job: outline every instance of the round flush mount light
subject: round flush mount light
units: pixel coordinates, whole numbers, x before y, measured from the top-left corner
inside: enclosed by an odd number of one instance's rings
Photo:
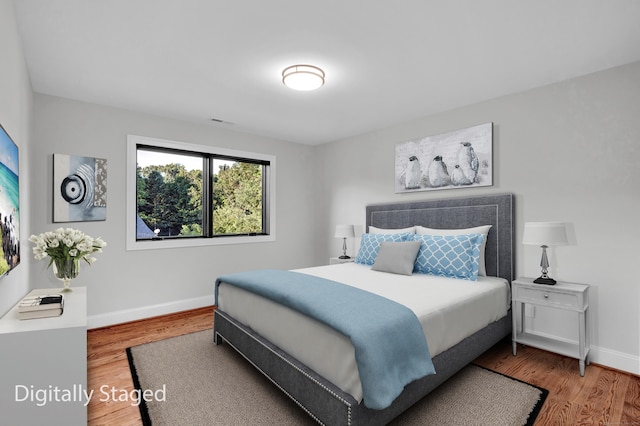
[[[310,65],[293,65],[284,69],[282,73],[282,81],[286,86],[295,90],[304,91],[308,91],[318,89],[324,85],[325,74],[323,70],[317,67]]]

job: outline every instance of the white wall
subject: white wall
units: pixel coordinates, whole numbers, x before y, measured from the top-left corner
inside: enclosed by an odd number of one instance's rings
[[[635,266],[640,259],[638,218],[640,204],[640,62],[533,90],[477,104],[318,147],[322,199],[321,204],[326,211],[319,226],[324,229],[326,252],[337,255],[340,243],[329,235],[337,223],[352,223],[364,226],[365,204],[391,201],[395,202],[509,192],[515,194],[517,236],[516,271],[518,276],[539,276],[540,249],[519,244],[525,221],[562,221],[571,223],[576,245],[554,248],[550,253],[551,275],[557,279],[590,284],[589,332],[592,338],[592,361],[640,374],[640,287]],[[489,188],[460,189],[394,195],[394,149],[396,143],[463,128],[487,122],[494,122],[494,186]],[[536,331],[575,341],[575,320],[552,312],[546,320],[540,311],[534,319]]]
[[[29,165],[28,158],[31,147],[33,96],[16,22],[13,3],[9,0],[0,0],[0,50],[3,54],[0,69],[0,122],[19,148],[20,161],[19,168],[20,190],[20,240],[22,248],[21,263],[8,275],[0,279],[0,317],[7,311],[30,290],[29,279],[30,250],[28,246],[29,227]]]
[[[314,242],[316,229],[313,225],[316,213],[315,194],[310,189],[314,183],[315,169],[312,147],[274,140],[232,131],[209,123],[196,124],[136,113],[124,110],[36,94],[35,99],[35,127],[32,154],[29,158],[33,174],[31,191],[33,203],[32,228],[35,234],[61,226],[78,228],[95,237],[100,235],[108,244],[103,253],[96,255],[97,262],[90,266],[84,265],[73,285],[88,287],[89,327],[95,327],[200,306],[213,305],[213,282],[218,275],[249,269],[268,268],[295,268],[314,265],[320,249]],[[276,217],[276,242],[187,248],[125,251],[125,169],[127,134],[276,155]],[[87,156],[107,159],[107,220],[98,222],[52,223],[52,153]],[[59,286],[44,261],[33,267],[32,274],[39,287]]]

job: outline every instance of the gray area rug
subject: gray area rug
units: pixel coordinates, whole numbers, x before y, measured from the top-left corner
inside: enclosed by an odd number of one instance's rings
[[[310,425],[317,424],[300,408],[232,348],[228,345],[214,346],[212,330],[207,330],[126,349],[136,389],[146,393],[140,406],[141,416],[144,424],[157,426],[242,425]],[[391,425],[486,425],[497,426],[532,425],[547,395],[547,391],[471,364],[393,421]]]

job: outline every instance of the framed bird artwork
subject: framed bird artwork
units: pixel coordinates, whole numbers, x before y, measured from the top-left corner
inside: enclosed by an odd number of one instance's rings
[[[397,143],[395,149],[395,192],[399,193],[493,185],[492,156],[492,123],[486,123],[475,126],[433,136],[428,136],[409,141]]]

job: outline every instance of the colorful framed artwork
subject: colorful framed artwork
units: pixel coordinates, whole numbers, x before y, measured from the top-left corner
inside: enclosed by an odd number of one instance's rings
[[[19,188],[19,149],[2,125],[0,125],[0,229],[2,244],[0,248],[0,277],[6,275],[20,263],[20,211]]]
[[[53,222],[101,221],[106,219],[107,197],[107,163],[106,159],[58,154],[53,154],[53,168],[54,172],[53,183]]]
[[[433,136],[429,136],[396,144],[395,151],[395,192],[400,193],[492,185],[492,122]]]

